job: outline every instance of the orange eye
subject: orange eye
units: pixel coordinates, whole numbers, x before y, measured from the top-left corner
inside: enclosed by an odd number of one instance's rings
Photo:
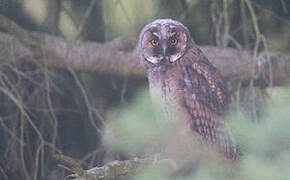
[[[177,43],[177,39],[174,38],[170,40],[170,44],[172,45],[176,45]]]
[[[159,42],[155,39],[154,38],[151,42],[152,46],[158,46]]]

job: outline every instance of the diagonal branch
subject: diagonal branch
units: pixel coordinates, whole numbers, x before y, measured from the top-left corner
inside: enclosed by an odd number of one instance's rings
[[[139,170],[143,169],[149,166],[155,166],[155,168],[160,167],[165,167],[169,170],[173,171],[175,165],[173,160],[167,159],[158,159],[156,154],[145,158],[134,158],[129,160],[125,160],[121,161],[117,160],[112,161],[103,166],[99,167],[95,167],[91,169],[87,170],[83,170],[81,166],[75,160],[70,157],[66,156],[62,154],[58,154],[54,156],[61,164],[61,166],[75,173],[67,176],[63,179],[68,180],[111,180],[124,179],[124,177],[135,174]]]
[[[27,59],[33,59],[42,63],[51,68],[65,68],[69,67],[78,71],[103,73],[126,77],[144,77],[146,72],[137,59],[137,56],[134,50],[136,45],[136,39],[132,38],[120,37],[105,43],[101,43],[82,41],[66,41],[62,38],[39,32],[31,32],[23,31],[26,35],[10,35],[6,33],[0,33],[0,61],[7,61]],[[201,46],[201,48],[209,59],[221,72],[224,77],[229,80],[247,80],[252,79],[253,66],[260,74],[259,78],[269,83],[269,79],[273,80],[273,85],[282,85],[290,82],[290,54],[276,53],[261,54],[255,58],[251,52],[238,50],[231,48],[220,48],[209,46]],[[272,75],[270,79],[269,75]]]

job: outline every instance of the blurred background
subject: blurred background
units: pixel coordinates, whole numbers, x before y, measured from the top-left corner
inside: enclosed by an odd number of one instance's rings
[[[78,160],[85,169],[103,165],[108,157],[108,151],[119,151],[110,149],[102,144],[102,140],[105,133],[104,127],[108,124],[116,122],[117,129],[124,129],[130,133],[127,137],[137,137],[129,142],[133,143],[142,142],[143,135],[137,136],[133,134],[142,131],[146,125],[142,124],[152,117],[146,79],[138,77],[121,77],[100,73],[77,72],[70,69],[53,69],[32,61],[26,61],[0,64],[0,179],[11,180],[21,179],[25,180],[34,179],[61,179],[70,172],[57,166],[57,162],[52,156],[57,152],[61,152]],[[122,36],[137,38],[142,28],[148,23],[157,18],[172,18],[180,21],[188,27],[195,42],[199,45],[210,45],[224,48],[230,47],[242,50],[254,51],[254,55],[266,52],[289,53],[290,45],[290,0],[137,0],[0,0],[0,15],[10,19],[28,31],[37,31],[46,33],[72,41],[78,40],[104,43]],[[267,85],[253,87],[252,82],[242,86],[237,82],[227,82],[232,95],[233,111],[229,117],[230,126],[236,130],[234,134],[242,144],[246,155],[241,164],[241,175],[236,179],[272,179],[290,177],[288,170],[290,166],[290,116],[289,112],[290,100],[290,91],[286,85],[275,87]],[[204,170],[194,173],[192,179],[222,179],[219,172]],[[122,153],[114,152],[111,159],[124,159]],[[134,179],[148,179],[148,174],[144,173]],[[130,122],[131,119],[137,119],[139,123]],[[162,179],[160,174],[156,174],[156,179]]]

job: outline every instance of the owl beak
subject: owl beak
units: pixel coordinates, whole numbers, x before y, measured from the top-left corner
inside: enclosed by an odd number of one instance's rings
[[[162,49],[163,57],[166,58],[167,48],[167,47],[166,43],[163,43],[162,45]]]
[[[163,44],[162,45],[162,51],[164,58],[166,55],[167,47],[165,43]]]

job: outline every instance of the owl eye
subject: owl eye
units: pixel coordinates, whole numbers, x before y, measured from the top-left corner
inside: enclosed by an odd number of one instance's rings
[[[158,46],[159,44],[159,42],[155,39],[151,40],[152,47],[153,46]]]
[[[176,38],[172,38],[171,40],[170,38],[170,44],[172,45],[176,45],[178,41]]]

